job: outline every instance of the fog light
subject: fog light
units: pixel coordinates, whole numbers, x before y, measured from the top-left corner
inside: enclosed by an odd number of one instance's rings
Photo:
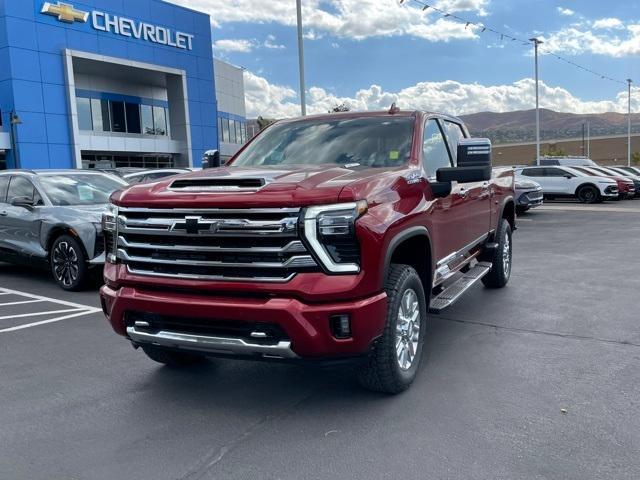
[[[345,339],[351,337],[351,325],[350,316],[347,314],[342,314],[338,315],[330,316],[330,324],[332,333],[335,338],[340,339]]]

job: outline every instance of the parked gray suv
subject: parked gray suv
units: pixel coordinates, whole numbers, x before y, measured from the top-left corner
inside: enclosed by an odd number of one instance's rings
[[[101,269],[104,262],[104,250],[101,223],[102,212],[106,210],[109,197],[112,192],[127,186],[126,182],[114,176],[102,173],[77,170],[48,170],[36,171],[17,170],[0,172],[0,259],[4,261],[48,266],[58,284],[65,290],[78,290],[85,286],[94,267]]]

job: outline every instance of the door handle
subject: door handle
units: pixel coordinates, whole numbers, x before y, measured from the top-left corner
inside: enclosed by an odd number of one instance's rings
[[[461,188],[458,193],[459,196],[463,198],[465,198],[467,197],[469,193],[465,188]]]

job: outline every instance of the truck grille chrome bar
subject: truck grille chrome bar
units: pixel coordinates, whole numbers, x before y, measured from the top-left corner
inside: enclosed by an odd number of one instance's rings
[[[203,280],[259,281],[286,282],[300,271],[319,271],[319,267],[301,240],[298,228],[299,209],[160,209],[120,208],[117,223],[117,259],[126,265],[131,273],[148,276],[173,277]]]

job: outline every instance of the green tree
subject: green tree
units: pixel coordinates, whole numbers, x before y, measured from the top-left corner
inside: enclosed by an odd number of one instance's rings
[[[559,148],[555,145],[550,145],[542,154],[542,155],[547,156],[566,156],[566,152],[563,149]]]
[[[335,106],[333,108],[329,113],[333,113],[348,112],[350,111],[350,107],[343,103]]]
[[[634,165],[640,165],[640,152],[634,152],[632,156],[632,161]]]

